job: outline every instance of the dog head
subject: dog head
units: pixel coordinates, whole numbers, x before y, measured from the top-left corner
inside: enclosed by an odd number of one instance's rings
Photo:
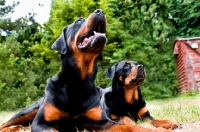
[[[52,49],[56,50],[61,53],[62,66],[71,65],[73,65],[73,68],[76,68],[77,71],[80,71],[81,76],[80,74],[82,80],[83,80],[89,75],[96,75],[97,71],[96,64],[96,59],[101,59],[103,49],[104,49],[106,42],[106,38],[105,34],[106,30],[106,19],[102,10],[98,9],[91,13],[87,19],[83,18],[79,18],[76,20],[71,24],[64,28],[62,33],[60,37],[53,43],[52,48]],[[66,70],[68,68],[62,68]]]
[[[79,18],[76,20],[71,24],[64,28],[62,33],[60,37],[53,43],[52,48],[52,49],[56,50],[62,54],[66,54],[70,51],[74,52],[71,54],[76,54],[80,55],[85,53],[89,53],[94,55],[98,55],[99,54],[103,51],[106,41],[105,30],[106,32],[106,19],[102,10],[98,9],[91,13],[87,19],[83,18]]]
[[[122,61],[120,62],[115,64],[110,68],[106,71],[106,75],[111,79],[113,80],[112,83],[112,91],[121,95],[122,95],[125,100],[125,102],[129,104],[133,104],[135,100],[138,100],[139,96],[138,87],[141,85],[145,78],[145,73],[143,65],[141,65],[135,62],[131,61]]]
[[[114,80],[123,85],[124,88],[130,88],[134,86],[139,86],[144,80],[146,75],[145,72],[143,65],[141,65],[136,62],[130,61],[122,61],[120,62],[115,64],[110,68],[107,71],[106,69],[106,74],[110,79]]]

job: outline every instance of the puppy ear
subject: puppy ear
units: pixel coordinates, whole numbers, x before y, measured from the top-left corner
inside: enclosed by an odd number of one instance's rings
[[[111,79],[113,79],[115,74],[115,71],[117,64],[114,65],[105,71],[106,76],[107,76]]]
[[[62,32],[62,33],[59,38],[55,41],[51,47],[52,49],[56,50],[62,54],[66,54],[67,52],[67,48],[66,37],[65,33],[67,29],[67,27],[65,27]]]

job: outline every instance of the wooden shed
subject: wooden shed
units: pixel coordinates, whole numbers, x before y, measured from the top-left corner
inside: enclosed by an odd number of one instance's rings
[[[177,38],[174,42],[174,53],[176,61],[177,73],[180,91],[181,93],[193,90],[200,90],[200,37],[194,37],[192,38]]]

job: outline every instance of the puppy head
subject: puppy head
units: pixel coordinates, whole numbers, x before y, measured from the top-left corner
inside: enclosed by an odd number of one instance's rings
[[[137,86],[141,85],[144,80],[146,76],[145,71],[143,65],[136,63],[138,62],[128,61],[124,61],[126,60],[119,62],[115,64],[110,68],[106,70],[106,75],[116,83],[116,81],[126,87],[130,87]]]

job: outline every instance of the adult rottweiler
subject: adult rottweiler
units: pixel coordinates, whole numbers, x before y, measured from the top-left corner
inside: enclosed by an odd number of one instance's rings
[[[143,65],[136,63],[138,62],[128,61],[125,60],[115,64],[110,68],[106,70],[106,74],[111,80],[112,78],[112,86],[103,90],[103,94],[101,100],[101,104],[103,108],[108,116],[110,118],[114,120],[119,118],[123,116],[127,116],[131,118],[137,123],[138,119],[143,120],[150,120],[151,124],[152,124],[156,127],[161,127],[169,129],[174,129],[180,126],[177,122],[170,120],[158,120],[153,118],[147,108],[145,100],[144,100],[140,90],[140,86],[143,82],[146,76],[145,71]]]
[[[152,129],[144,128],[137,126],[133,124],[131,119],[127,117],[122,117],[118,120],[113,121],[107,117],[106,112],[102,108],[100,104],[100,90],[95,86],[94,82],[97,72],[97,66],[96,62],[97,58],[102,52],[105,46],[106,40],[105,32],[106,30],[106,19],[102,10],[98,9],[91,13],[87,19],[83,18],[79,18],[74,22],[63,29],[63,31],[61,35],[55,42],[52,46],[52,48],[58,51],[61,55],[61,59],[62,67],[60,72],[56,75],[48,79],[45,91],[44,97],[36,103],[30,107],[26,108],[25,112],[31,112],[25,114],[21,112],[0,127],[0,130],[4,131],[11,130],[8,126],[15,125],[21,125],[25,124],[30,121],[32,121],[31,128],[31,132],[67,132],[76,131],[75,127],[83,127],[91,131],[100,132],[100,131],[109,132],[149,132],[153,131],[162,132],[168,131],[164,129]],[[30,108],[31,110],[26,110]]]

